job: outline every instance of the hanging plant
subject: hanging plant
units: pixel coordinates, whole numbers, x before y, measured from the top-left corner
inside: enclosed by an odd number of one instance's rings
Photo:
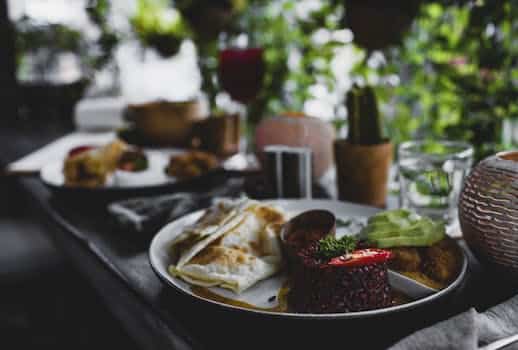
[[[248,0],[222,0],[218,1],[210,0],[180,0],[176,2],[176,7],[180,10],[187,20],[195,33],[200,39],[207,40],[215,40],[221,32],[232,32],[235,18],[247,8]]]
[[[397,2],[382,0],[346,0],[346,12],[345,17],[346,25],[351,29],[354,34],[354,42],[369,51],[377,50],[381,50],[391,45],[399,44],[402,40],[404,34],[410,27],[414,19],[418,13],[421,0],[410,0]]]
[[[130,22],[136,35],[144,46],[155,49],[162,57],[169,57],[177,54],[183,40],[191,36],[191,31],[188,25],[184,20],[181,13],[177,10],[169,5],[168,0],[139,0],[136,13],[130,20]]]

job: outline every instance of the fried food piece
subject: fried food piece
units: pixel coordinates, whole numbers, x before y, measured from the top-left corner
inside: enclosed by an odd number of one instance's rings
[[[213,155],[205,152],[197,151],[193,151],[188,153],[172,156],[167,167],[166,171],[168,175],[182,179],[193,178],[204,174],[218,166],[218,159]]]
[[[439,282],[431,278],[425,274],[419,271],[412,271],[410,272],[402,272],[402,274],[424,285],[435,289],[440,290],[446,287],[448,285],[447,284]]]
[[[74,155],[69,156],[65,159],[63,171],[65,178],[65,184],[69,186],[92,187],[97,187],[105,185],[108,175],[114,172],[117,166],[118,161],[121,156],[128,147],[127,144],[119,140],[116,140],[103,147],[90,150]]]
[[[437,281],[444,283],[448,283],[454,280],[460,271],[461,263],[461,253],[455,242],[450,238],[446,238],[427,248],[423,249],[423,270],[426,275]]]
[[[400,247],[389,249],[393,253],[393,257],[389,264],[390,268],[399,271],[413,272],[420,271],[420,268],[422,260],[417,248],[409,247]]]
[[[440,289],[444,288],[456,278],[459,274],[462,262],[462,253],[453,239],[447,237],[429,247],[409,247],[393,248],[389,250],[393,253],[393,258],[389,264],[389,267],[417,281],[433,288]]]

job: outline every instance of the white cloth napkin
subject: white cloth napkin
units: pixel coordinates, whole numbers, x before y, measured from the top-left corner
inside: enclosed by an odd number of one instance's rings
[[[425,329],[419,331],[402,340],[388,350],[416,350],[420,349],[441,350],[474,350],[498,340],[518,333],[518,296],[515,297],[482,313],[478,313],[475,309],[471,309],[464,313]],[[504,348],[507,350],[518,350],[518,344],[514,344]]]

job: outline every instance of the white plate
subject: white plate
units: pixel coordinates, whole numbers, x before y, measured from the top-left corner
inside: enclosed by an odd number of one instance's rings
[[[428,297],[401,305],[368,311],[330,314],[312,314],[290,313],[256,310],[225,304],[194,294],[191,289],[191,285],[178,278],[171,276],[168,272],[168,266],[172,263],[169,254],[171,241],[181,232],[185,226],[193,223],[202,215],[203,210],[187,215],[169,224],[159,231],[152,241],[149,251],[150,262],[153,269],[163,281],[181,291],[195,298],[219,305],[230,310],[239,310],[282,317],[301,318],[336,319],[348,319],[370,317],[414,308],[442,298],[459,287],[466,274],[467,266],[467,260],[465,255],[461,272],[456,280],[446,288]],[[331,211],[339,218],[363,218],[371,216],[376,213],[379,209],[342,202],[327,200],[279,200],[267,202],[282,207],[291,217],[309,209],[325,209]],[[260,282],[239,295],[227,290],[217,287],[209,288],[211,292],[230,299],[247,303],[260,308],[272,308],[276,307],[277,297],[274,302],[269,302],[270,297],[278,295],[278,291],[286,280],[287,276],[280,274]]]
[[[149,161],[149,168],[141,174],[143,181],[138,184],[138,173],[133,173],[134,180],[131,184],[118,181],[116,174],[112,175],[106,185],[101,187],[105,189],[112,188],[130,188],[139,187],[137,188],[165,185],[175,182],[175,179],[166,175],[165,170],[171,155],[184,153],[184,151],[154,151],[150,150],[145,152]],[[50,163],[46,165],[41,169],[40,176],[44,183],[52,187],[65,187],[65,180],[63,170],[64,161],[59,160]]]

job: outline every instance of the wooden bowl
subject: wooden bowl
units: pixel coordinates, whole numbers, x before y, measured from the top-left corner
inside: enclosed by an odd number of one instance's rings
[[[127,111],[127,116],[134,124],[136,129],[144,138],[149,140],[158,145],[165,146],[175,146],[184,147],[189,145],[193,128],[195,122],[203,119],[199,102],[196,100],[181,102],[170,102],[162,101],[128,106]]]

